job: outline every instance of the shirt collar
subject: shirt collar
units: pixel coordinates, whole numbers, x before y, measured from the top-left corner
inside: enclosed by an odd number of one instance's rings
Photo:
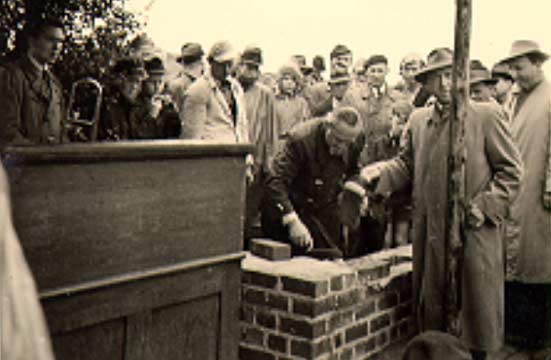
[[[428,120],[428,124],[434,123],[435,125],[441,122],[446,121],[448,120],[451,114],[451,107],[450,105],[446,106],[443,105],[437,101],[435,101],[433,105],[433,110],[431,115],[429,119]]]
[[[27,55],[30,62],[35,68],[39,73],[46,72],[48,69],[48,65],[46,64],[40,64],[29,52]]]

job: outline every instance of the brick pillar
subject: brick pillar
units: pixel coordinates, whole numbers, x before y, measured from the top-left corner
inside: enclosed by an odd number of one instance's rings
[[[295,258],[284,261],[268,261],[249,254],[242,264],[243,272],[241,320],[242,337],[240,352],[240,360],[327,359],[356,359],[367,358],[377,353],[393,342],[408,336],[411,317],[411,279],[410,246],[402,249],[392,250],[385,256],[366,257],[346,262],[320,261],[308,258]]]

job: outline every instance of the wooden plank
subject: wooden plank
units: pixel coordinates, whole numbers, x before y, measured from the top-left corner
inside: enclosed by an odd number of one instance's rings
[[[98,290],[65,296],[62,295],[42,301],[42,303],[50,331],[54,336],[80,328],[161,307],[193,300],[193,299],[222,293],[223,310],[231,313],[230,318],[237,318],[239,290],[235,278],[240,276],[240,261],[235,261],[231,263],[220,264],[216,266],[196,269],[192,271],[168,275],[110,287]],[[235,279],[227,285],[226,279]],[[236,287],[229,288],[230,284]],[[210,316],[218,316],[217,313]]]
[[[52,336],[52,346],[57,360],[68,360],[72,359],[85,360],[111,359],[122,360],[124,355],[125,341],[125,320],[121,318],[105,322],[99,323],[92,326],[81,328],[71,332]]]
[[[446,239],[446,288],[444,301],[447,331],[458,336],[461,331],[459,324],[461,275],[462,268],[463,246],[461,230],[461,226],[464,219],[465,183],[465,121],[469,98],[469,59],[472,7],[471,0],[456,0],[456,14],[452,90],[452,117],[450,121],[450,143],[448,162],[448,213]]]
[[[11,185],[15,226],[29,263],[41,292],[116,275],[197,259],[242,251],[242,217],[244,206],[244,160],[239,158],[195,158],[191,159],[98,163],[88,164],[24,166],[18,177],[12,177]]]
[[[139,141],[103,142],[93,143],[72,143],[53,146],[10,146],[5,148],[3,152],[3,162],[8,169],[16,164],[68,164],[94,162],[125,161],[135,160],[140,161],[158,159],[165,159],[203,157],[243,157],[252,151],[252,146],[247,144],[235,144],[188,140],[145,140]]]

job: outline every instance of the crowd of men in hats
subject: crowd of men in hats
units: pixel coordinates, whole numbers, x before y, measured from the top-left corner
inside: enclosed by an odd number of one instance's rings
[[[329,78],[324,81],[325,62],[319,55],[309,67],[303,55],[293,55],[274,77],[261,72],[263,57],[261,48],[252,45],[239,52],[227,41],[216,42],[206,54],[198,43],[186,43],[181,50],[179,75],[165,83],[165,67],[161,58],[121,58],[111,68],[112,80],[105,91],[98,132],[99,141],[176,138],[252,144],[255,149],[247,159],[246,239],[256,235],[259,227],[265,236],[291,244],[293,254],[327,258],[348,258],[407,243],[413,242],[413,280],[415,311],[420,331],[444,330],[445,245],[447,190],[447,173],[453,53],[449,48],[437,48],[424,60],[417,54],[406,54],[400,64],[401,81],[393,87],[387,81],[388,59],[379,53],[353,63],[353,52],[344,45],[336,45],[329,55]],[[505,336],[513,344],[536,351],[549,347],[551,310],[551,85],[545,78],[541,65],[550,57],[531,41],[515,41],[509,55],[490,69],[477,60],[471,62],[470,81],[471,97],[465,122],[466,159],[465,164],[466,214],[461,229],[465,244],[461,278],[462,330],[461,342],[476,360],[501,347]],[[41,21],[30,29],[22,57],[0,65],[0,145],[57,144],[68,141],[64,126],[65,103],[61,86],[47,66],[58,58],[65,34],[59,22]]]

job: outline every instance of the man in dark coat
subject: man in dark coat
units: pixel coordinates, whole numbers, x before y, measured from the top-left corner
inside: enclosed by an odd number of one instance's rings
[[[241,55],[236,70],[236,76],[243,89],[248,127],[248,138],[254,148],[253,153],[253,159],[252,176],[247,188],[245,226],[245,240],[252,238],[256,224],[260,225],[260,208],[264,200],[264,183],[270,162],[275,152],[278,133],[275,108],[275,98],[271,90],[259,82],[260,70],[263,60],[261,49],[255,46],[248,46]]]
[[[522,171],[520,156],[503,113],[496,104],[469,102],[465,122],[465,218],[462,223],[460,237],[464,243],[459,294],[461,306],[460,321],[462,332],[461,338],[472,351],[474,359],[485,359],[487,352],[498,350],[503,345],[504,325],[504,267],[502,233],[509,206],[516,196],[521,183]],[[416,110],[411,115],[400,154],[393,159],[370,165],[362,169],[360,178],[368,182],[379,177],[376,193],[391,193],[412,184],[413,210],[413,299],[420,331],[437,330],[446,331],[445,290],[447,284],[444,259],[446,252],[445,240],[447,225],[446,211],[448,200],[448,162],[451,92],[451,69],[453,54],[448,48],[435,49],[429,56],[427,66],[415,76],[435,97],[437,101],[433,106]]]
[[[113,69],[114,80],[110,91],[105,94],[102,106],[98,134],[99,140],[123,140],[132,138],[132,123],[131,118],[136,110],[136,101],[141,89],[142,82],[146,73],[142,61],[136,58],[123,58],[118,60]]]
[[[344,181],[358,173],[358,156],[363,144],[362,127],[358,112],[350,107],[341,107],[325,118],[311,120],[296,127],[289,135],[284,147],[275,157],[266,182],[266,188],[273,214],[272,221],[267,222],[267,235],[278,240],[291,243],[294,254],[308,254],[311,249],[329,249],[340,257],[350,255],[343,240],[341,223],[338,219],[338,196],[341,192]]]
[[[60,143],[63,139],[63,119],[64,115],[62,85],[48,68],[59,56],[64,38],[63,27],[61,23],[55,20],[47,19],[29,23],[26,30],[26,51],[14,62],[0,69],[0,147],[9,144],[25,145],[51,143]]]
[[[171,137],[179,137],[179,132],[175,134],[165,129],[173,129],[180,125],[178,113],[170,95],[161,93],[162,87],[164,83],[165,69],[162,60],[156,56],[145,62],[145,69],[147,73],[147,77],[143,80],[141,92],[137,99],[137,105],[132,113],[130,117],[131,127],[130,139],[157,139]]]

